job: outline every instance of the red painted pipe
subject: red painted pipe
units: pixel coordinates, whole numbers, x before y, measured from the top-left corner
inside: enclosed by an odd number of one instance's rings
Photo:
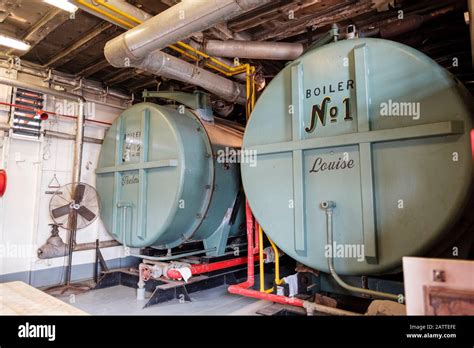
[[[248,288],[254,285],[254,262],[259,260],[259,255],[254,255],[255,251],[253,241],[253,236],[254,220],[249,206],[247,201],[246,206],[246,219],[247,231],[248,251],[247,257],[242,257],[218,262],[207,264],[199,264],[191,265],[191,274],[194,275],[205,273],[241,265],[247,262],[248,272],[247,280],[244,284],[248,284]],[[167,272],[167,278],[178,280],[182,278],[181,274],[176,269],[172,269]],[[257,225],[256,221],[254,225]]]
[[[33,107],[29,107],[27,106],[8,103],[4,102],[0,102],[0,105],[8,106],[13,107],[20,109],[32,111],[39,113],[46,113],[57,116],[71,119],[75,119],[78,117],[69,115],[61,114],[49,111],[40,110]],[[89,119],[86,119],[85,121],[109,126],[113,124],[112,123],[101,121]]]
[[[247,281],[243,283],[229,286],[228,290],[230,293],[274,302],[284,304],[303,307],[304,300],[271,294],[266,293],[250,289],[254,284],[254,252],[253,241],[254,241],[252,233],[253,229],[253,216],[247,201],[246,204],[247,233],[248,251],[248,274]]]
[[[247,276],[247,280],[244,284],[248,287],[252,287],[255,283],[254,274],[254,254],[253,233],[254,221],[253,216],[247,200],[246,203],[246,212],[247,234],[248,251],[247,258],[247,265],[248,269]]]
[[[242,285],[246,284],[245,283],[229,286],[228,290],[230,293],[269,301],[278,303],[300,307],[304,307],[304,301],[300,299],[296,298],[291,298],[279,295],[265,293],[259,291],[246,288]]]
[[[254,223],[253,227],[254,227],[253,231],[254,235],[254,246],[255,244],[254,250],[254,254],[258,254],[259,252],[259,233],[258,235],[259,228],[259,224],[256,219],[254,219]]]
[[[196,275],[210,272],[223,269],[232,267],[244,264],[247,262],[247,257],[242,257],[206,264],[195,264],[191,265],[191,274]],[[176,269],[170,269],[167,273],[168,278],[177,280],[182,278],[180,272]]]

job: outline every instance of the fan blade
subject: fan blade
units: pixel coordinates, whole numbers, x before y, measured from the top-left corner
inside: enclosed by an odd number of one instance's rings
[[[52,211],[52,215],[54,218],[58,218],[63,216],[69,214],[70,210],[70,205],[69,204],[53,209]]]
[[[82,184],[78,184],[75,189],[75,202],[76,204],[80,204],[82,202],[84,195],[84,191],[85,193],[86,186]]]
[[[77,210],[78,214],[79,214],[86,219],[86,220],[91,221],[96,217],[96,214],[95,214],[87,208],[84,206],[82,206]]]

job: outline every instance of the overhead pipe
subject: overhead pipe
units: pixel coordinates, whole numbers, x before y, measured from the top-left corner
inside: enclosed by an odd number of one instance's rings
[[[172,79],[199,86],[224,99],[241,104],[245,104],[246,98],[245,87],[237,83],[177,58],[160,51],[156,50],[143,59],[134,61],[130,63],[133,67],[141,69],[153,74]]]
[[[104,49],[104,55],[113,67],[135,67],[157,75],[199,86],[229,101],[245,104],[246,92],[244,87],[232,81],[174,57],[164,53],[159,50],[184,38],[195,32],[202,31],[220,22],[225,21],[259,5],[269,2],[269,0],[196,0],[182,2],[174,6],[108,42]]]
[[[129,4],[122,0],[116,0],[108,2],[103,0],[90,1],[90,3],[86,0],[76,0],[76,3],[85,5],[84,9],[88,12],[101,18],[105,19],[126,29],[130,29],[142,23],[151,17],[148,13]],[[195,61],[199,61],[205,57],[204,65],[207,67],[222,73],[227,76],[232,76],[242,80],[241,75],[244,75],[243,79],[246,81],[245,71],[246,69],[245,64],[234,68],[232,63],[224,63],[222,58],[218,59],[211,57],[203,52],[197,50],[181,41],[177,41],[177,45],[169,45],[168,47]],[[239,74],[232,69],[243,72],[243,74]],[[186,52],[189,48],[193,54]],[[216,26],[223,26],[219,24]]]
[[[229,20],[246,11],[270,2],[269,0],[194,0],[180,2],[143,23],[133,28],[111,40],[107,43],[104,49],[104,53],[108,61],[114,66],[119,67],[124,65],[127,60],[130,61],[145,58],[150,52],[162,49],[183,39],[195,32],[199,32],[207,29],[219,23]]]
[[[73,134],[68,133],[49,130],[44,130],[44,132],[43,133],[45,137],[55,138],[67,140],[75,140],[75,135]],[[91,137],[84,137],[84,142],[86,142],[96,144],[102,144],[104,140],[100,139]],[[2,123],[0,123],[0,131],[8,131],[11,129],[10,125]]]
[[[228,66],[235,66],[234,61],[228,58],[214,56],[216,57],[213,58],[219,61]],[[202,43],[193,40],[189,40],[189,45],[195,49],[198,50],[204,51],[203,47],[204,48]],[[246,82],[246,72],[238,74],[231,76],[239,81]]]
[[[130,24],[140,24],[135,21],[136,19],[143,22],[153,17],[153,16],[131,4],[125,1],[121,0],[74,0],[75,5],[85,11],[97,16],[106,21],[111,22],[116,25],[123,28],[128,29]],[[115,15],[119,14],[128,20],[121,19]]]
[[[210,55],[229,58],[237,57],[242,58],[270,60],[293,60],[301,56],[304,50],[304,45],[297,43],[274,42],[264,41],[240,41],[230,40],[226,41],[214,40],[208,40],[203,43],[203,50]]]
[[[67,140],[75,140],[76,136],[73,134],[62,132],[55,131],[51,130],[44,130],[44,136],[47,137],[62,139]],[[96,144],[102,144],[103,140],[98,138],[88,137],[84,137],[84,142]]]
[[[82,79],[82,83],[76,76],[51,70],[46,71],[38,65],[28,62],[24,62],[19,66],[12,64],[5,60],[0,60],[0,67],[10,70],[11,69],[33,76],[41,78],[56,84],[73,87],[80,87],[86,91],[97,93],[101,95],[107,95],[126,101],[130,101],[130,96],[112,89],[108,90],[103,88],[98,82],[90,80]],[[115,107],[117,106],[108,104],[110,106]]]
[[[79,95],[63,91],[60,91],[46,87],[33,84],[24,81],[16,80],[5,77],[0,77],[0,84],[27,89],[36,92],[53,96],[70,100],[74,100],[76,101],[81,100],[83,103],[86,102],[85,98]]]
[[[0,102],[0,105],[14,107],[23,110],[27,110],[36,112],[41,111],[37,109],[36,108],[23,105],[8,103],[4,102]],[[66,118],[72,119],[76,120],[76,116],[74,116],[63,114],[56,113],[48,110],[41,110],[42,111],[43,111],[49,115],[53,115]],[[101,121],[96,120],[92,119],[87,119],[86,117],[85,121],[89,122],[106,126],[110,126],[113,124],[112,123]]]

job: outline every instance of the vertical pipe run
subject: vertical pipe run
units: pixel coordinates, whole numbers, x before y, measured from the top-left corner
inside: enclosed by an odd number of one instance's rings
[[[346,283],[340,278],[335,269],[334,265],[333,254],[334,250],[328,255],[328,264],[329,270],[332,276],[339,285],[343,288],[351,292],[359,293],[371,296],[382,298],[386,298],[390,300],[399,301],[402,297],[400,295],[396,295],[352,286]],[[321,208],[325,210],[326,214],[327,243],[331,248],[333,244],[333,230],[332,232],[333,223],[332,218],[333,214],[333,210],[337,204],[331,201],[323,201],[321,204]]]
[[[253,227],[253,217],[247,200],[246,203],[246,211],[247,233],[247,239],[248,247],[247,254],[248,252],[247,258],[248,258],[247,262],[248,272],[247,277],[247,281],[241,285],[247,287],[252,287],[255,281],[254,278],[254,256],[253,233],[252,235]]]
[[[78,115],[76,119],[76,132],[74,152],[74,163],[72,181],[74,183],[80,182],[81,170],[82,159],[83,149],[85,116],[84,113],[84,103],[82,99],[78,99],[79,110]]]
[[[284,280],[280,279],[280,274],[279,269],[280,271],[279,264],[279,253],[278,249],[272,240],[267,236],[268,239],[274,251],[275,257],[275,283],[276,285],[280,285],[284,282],[282,281]]]
[[[259,225],[258,231],[259,241],[259,260],[260,286],[260,290],[261,292],[265,292],[264,275],[264,268],[263,249],[263,234],[261,226]]]

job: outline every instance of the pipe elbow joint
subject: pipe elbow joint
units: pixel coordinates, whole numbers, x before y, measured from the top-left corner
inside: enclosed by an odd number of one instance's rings
[[[331,201],[324,201],[322,202],[321,203],[321,208],[324,209],[331,209],[336,207],[336,206],[335,202]]]
[[[104,48],[104,55],[109,63],[113,66],[117,68],[132,67],[132,61],[139,59],[139,58],[134,56],[127,46],[124,35],[121,35],[107,42]]]

